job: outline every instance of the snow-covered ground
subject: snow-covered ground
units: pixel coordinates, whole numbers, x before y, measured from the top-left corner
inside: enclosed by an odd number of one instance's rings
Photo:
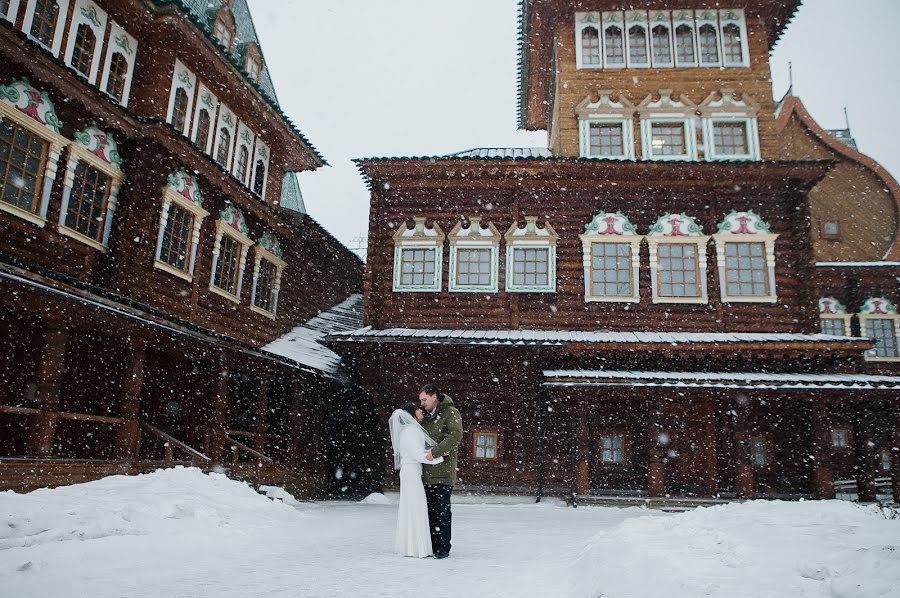
[[[900,521],[886,519],[876,510],[838,501],[795,503],[764,502],[725,505],[672,515],[635,508],[565,507],[558,504],[476,504],[471,501],[454,505],[454,550],[449,560],[407,559],[391,555],[396,507],[391,498],[375,495],[363,502],[298,503],[280,489],[268,489],[275,501],[223,476],[176,468],[136,477],[115,476],[96,482],[28,494],[0,493],[0,595],[17,597],[166,598],[290,598],[411,596],[472,597],[581,597],[628,598],[765,597],[866,598],[900,596]]]

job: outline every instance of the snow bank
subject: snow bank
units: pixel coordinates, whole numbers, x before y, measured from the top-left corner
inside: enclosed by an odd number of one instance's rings
[[[759,501],[703,508],[670,517],[643,517],[627,520],[607,532],[599,533],[587,542],[573,569],[574,598],[634,598],[660,595],[669,598],[773,598],[777,597],[834,598],[877,598],[897,595],[900,584],[900,520],[886,520],[876,507],[864,507],[841,501],[813,501],[801,502]]]
[[[394,504],[398,504],[399,499],[393,500],[389,498],[385,495],[380,493],[372,493],[360,501],[361,504],[388,505]],[[399,494],[396,496],[399,497]]]

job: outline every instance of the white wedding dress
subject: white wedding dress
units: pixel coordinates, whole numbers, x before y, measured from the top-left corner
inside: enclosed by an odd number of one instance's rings
[[[392,417],[392,441],[395,453],[395,466],[400,465],[400,496],[395,548],[396,553],[405,556],[421,558],[429,556],[433,553],[430,533],[426,499],[422,480],[422,466],[442,462],[444,458],[437,458],[429,462],[425,457],[430,439],[415,419],[404,411],[398,410],[403,416]]]

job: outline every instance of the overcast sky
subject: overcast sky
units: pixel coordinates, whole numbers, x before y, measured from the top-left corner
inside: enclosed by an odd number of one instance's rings
[[[369,195],[350,159],[356,157],[442,154],[475,147],[546,146],[546,134],[516,131],[517,0],[249,0],[262,47],[282,107],[332,165],[299,177],[308,212],[349,247],[359,246],[367,228]],[[899,0],[857,0],[849,10],[847,0],[806,0],[772,55],[774,92],[779,98],[788,87],[788,62],[793,61],[795,93],[824,128],[844,127],[843,107],[847,105],[852,129],[861,150],[876,159],[895,176],[900,176],[900,154],[890,142],[900,140],[900,121],[896,107],[900,93],[900,71],[894,58],[900,54],[900,38],[895,32],[900,15]]]

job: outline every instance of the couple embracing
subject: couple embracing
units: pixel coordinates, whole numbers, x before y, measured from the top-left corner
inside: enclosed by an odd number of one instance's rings
[[[394,411],[389,421],[395,468],[400,470],[400,499],[395,551],[403,556],[445,558],[449,555],[451,544],[451,525],[450,494],[456,479],[458,448],[462,435],[462,419],[451,398],[441,393],[436,384],[426,384],[420,391],[419,404],[411,403]]]

